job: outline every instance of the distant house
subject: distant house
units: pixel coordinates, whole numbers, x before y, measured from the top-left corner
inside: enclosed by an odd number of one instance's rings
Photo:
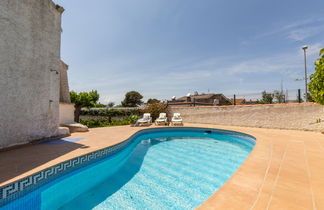
[[[231,99],[232,104],[235,105],[233,104],[238,105],[246,104],[246,100],[243,98],[237,98],[236,97],[235,102],[234,104],[234,99]]]
[[[195,94],[197,95],[184,96],[177,99],[173,99],[172,101],[168,101],[168,104],[171,105],[187,105],[191,106],[200,105],[230,105],[232,104],[231,100],[222,94]]]

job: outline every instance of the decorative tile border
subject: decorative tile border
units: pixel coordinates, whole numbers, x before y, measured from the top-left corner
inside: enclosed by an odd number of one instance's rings
[[[52,181],[57,178],[67,174],[80,168],[112,155],[124,148],[130,143],[133,138],[132,137],[127,140],[115,145],[96,151],[87,154],[82,156],[71,159],[53,166],[31,175],[9,184],[4,186],[0,188],[0,207],[40,187]]]

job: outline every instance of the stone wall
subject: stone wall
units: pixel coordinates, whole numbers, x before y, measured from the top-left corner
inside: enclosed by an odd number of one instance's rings
[[[324,106],[311,103],[304,103],[302,104],[286,104],[264,105],[227,106],[191,107],[168,107],[170,117],[174,112],[179,112],[183,118],[184,122],[197,123],[203,123],[225,125],[257,127],[283,129],[310,130],[317,131],[324,131]],[[318,122],[320,118],[322,122]]]
[[[58,135],[59,115],[59,103],[60,71],[61,65],[60,60],[61,26],[61,14],[64,9],[56,5],[50,0],[0,0],[0,97],[0,148],[3,148],[26,143],[32,140],[46,138]]]

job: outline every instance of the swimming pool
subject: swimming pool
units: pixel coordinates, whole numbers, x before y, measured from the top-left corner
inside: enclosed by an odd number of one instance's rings
[[[163,128],[159,129],[149,129],[139,132],[130,138],[124,148],[114,154],[103,159],[58,178],[2,207],[4,209],[192,209],[198,206],[207,199],[224,184],[241,165],[252,150],[255,144],[255,139],[248,135],[240,133],[222,130],[201,128]]]

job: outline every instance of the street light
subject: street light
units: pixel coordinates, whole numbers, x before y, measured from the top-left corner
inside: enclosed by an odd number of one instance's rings
[[[301,48],[304,50],[304,62],[305,78],[305,98],[306,102],[308,101],[308,97],[307,82],[307,72],[306,57],[306,51],[308,48],[308,46],[306,45]]]

